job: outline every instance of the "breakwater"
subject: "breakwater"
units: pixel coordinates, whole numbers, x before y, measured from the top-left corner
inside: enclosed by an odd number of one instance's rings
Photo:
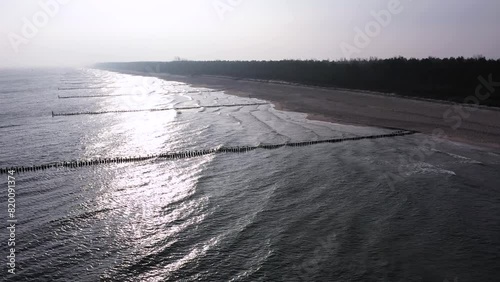
[[[115,89],[120,87],[114,86],[97,86],[95,87],[59,87],[58,90],[62,91],[75,90],[79,90],[96,89]]]
[[[144,112],[166,111],[173,110],[188,110],[195,109],[210,108],[237,107],[254,106],[267,105],[270,103],[251,103],[247,104],[227,104],[219,105],[197,106],[176,107],[170,108],[158,108],[148,109],[126,110],[103,111],[91,112],[83,112],[61,113],[56,113],[52,112],[52,117],[61,116],[65,116],[88,115],[95,115],[115,113],[121,113]]]
[[[220,92],[224,90],[211,90],[203,91],[205,90],[200,90],[198,91],[169,91],[162,93],[158,93],[136,94],[111,94],[89,95],[85,95],[63,96],[59,96],[58,94],[58,99],[75,99],[96,98],[104,98],[122,96],[132,96],[151,95],[155,94],[162,95],[185,94],[196,94],[209,93]]]
[[[77,160],[56,162],[38,165],[28,166],[19,166],[0,168],[0,174],[6,174],[10,172],[20,173],[41,171],[45,170],[63,168],[76,168],[100,165],[139,162],[150,160],[168,160],[183,159],[202,156],[211,154],[230,153],[243,153],[260,149],[266,149],[270,150],[285,147],[300,147],[328,143],[337,143],[362,140],[367,139],[372,139],[391,138],[408,135],[416,134],[416,131],[403,130],[399,130],[388,134],[362,136],[339,138],[320,140],[274,144],[261,144],[257,146],[249,146],[223,147],[207,149],[183,151],[177,152],[168,152],[152,155],[124,157],[102,158],[98,158],[86,160]]]

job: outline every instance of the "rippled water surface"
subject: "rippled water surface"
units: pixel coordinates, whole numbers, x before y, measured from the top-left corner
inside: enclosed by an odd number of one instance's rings
[[[418,134],[409,136],[299,147],[284,147],[274,150],[259,149],[243,154],[215,154],[181,160],[154,160],[123,164],[112,164],[72,169],[57,169],[20,174],[16,176],[17,224],[17,275],[9,277],[4,266],[1,277],[24,281],[392,281],[497,281],[500,274],[500,228],[500,153],[443,141],[423,147],[421,157],[414,154],[430,137]],[[55,69],[51,70],[0,70],[0,166],[28,166],[65,160],[157,154],[162,152],[292,142],[390,133],[395,130],[343,125],[308,120],[301,114],[277,111],[272,105],[220,108],[52,117],[51,113],[127,110],[256,103],[264,101],[227,95],[222,91],[191,87],[183,83],[90,69]],[[1,255],[6,262],[7,176],[2,174]]]

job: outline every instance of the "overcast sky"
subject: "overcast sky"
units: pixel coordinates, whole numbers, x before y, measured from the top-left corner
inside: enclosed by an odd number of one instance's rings
[[[383,58],[395,56],[416,57],[429,57],[472,56],[480,54],[492,58],[500,58],[500,0],[400,0],[400,5],[396,5],[398,0],[142,0],[133,1],[119,0],[0,0],[0,67],[10,66],[87,64],[104,61],[172,60],[177,56],[193,60],[235,59],[242,60],[317,59],[339,59],[343,57],[359,57],[366,58],[372,56]],[[377,23],[373,13],[381,15]]]

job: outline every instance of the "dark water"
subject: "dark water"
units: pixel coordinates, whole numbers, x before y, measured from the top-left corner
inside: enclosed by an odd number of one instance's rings
[[[75,169],[61,169],[16,175],[16,276],[7,273],[7,175],[1,175],[1,250],[4,264],[0,278],[16,281],[497,281],[500,274],[500,153],[455,143],[434,140],[433,146],[422,147],[431,137],[419,134],[411,136],[272,150],[257,150],[243,154],[220,154],[180,160],[105,165]],[[168,151],[313,140],[389,133],[393,130],[341,125],[306,120],[303,115],[276,111],[270,105],[230,108],[205,108],[179,112],[175,111],[110,114],[94,116],[51,117],[51,112],[101,111],[263,102],[190,87],[181,83],[88,69],[60,70],[0,70],[0,167],[99,157],[148,155]],[[58,99],[58,96],[117,95],[110,97]],[[422,158],[415,158],[414,151],[421,148]]]

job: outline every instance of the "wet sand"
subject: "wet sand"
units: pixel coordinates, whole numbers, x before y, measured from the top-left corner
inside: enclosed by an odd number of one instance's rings
[[[397,128],[418,131],[425,134],[432,134],[434,130],[439,129],[443,130],[449,140],[475,145],[496,151],[500,150],[500,109],[496,108],[482,107],[476,108],[465,106],[459,107],[447,102],[399,97],[387,94],[340,89],[325,88],[272,82],[245,80],[215,76],[182,76],[163,74],[119,71],[119,72],[147,76],[154,76],[166,80],[183,82],[198,87],[204,87],[224,90],[227,94],[262,99],[272,102],[279,109],[305,113],[312,119],[347,124]]]

